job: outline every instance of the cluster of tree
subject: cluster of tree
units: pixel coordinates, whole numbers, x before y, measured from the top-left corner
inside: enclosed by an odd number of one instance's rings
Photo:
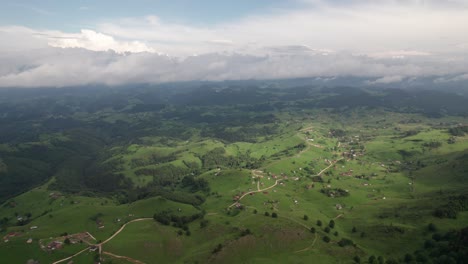
[[[339,138],[346,136],[346,131],[345,131],[341,129],[330,129],[330,131],[329,132],[332,137]]]
[[[458,127],[449,128],[448,132],[453,136],[464,136],[467,132],[468,134],[468,126],[456,126]]]
[[[264,137],[276,134],[277,132],[277,127],[264,125],[260,127],[256,126],[258,124],[274,123],[275,119],[273,115],[267,115],[265,116],[258,116],[253,119],[249,117],[242,119],[241,118],[242,122],[238,124],[229,124],[233,126],[237,125],[242,127],[238,129],[232,129],[225,123],[221,125],[215,126],[204,127],[200,135],[207,138],[214,138],[219,139],[226,142],[248,142],[255,143],[259,137]]]
[[[464,264],[468,258],[468,226],[460,230],[453,230],[443,234],[439,233],[433,233],[431,238],[426,240],[422,248],[417,250],[412,253],[408,253],[399,258],[388,259],[386,263],[419,263],[423,264],[428,263],[443,263]],[[368,263],[376,263],[375,261],[371,262]]]
[[[291,153],[300,151],[306,148],[306,146],[304,143],[300,143],[300,144],[294,146],[276,153],[270,157],[277,158],[284,156],[290,156],[291,154]]]
[[[343,238],[338,242],[338,245],[341,247],[351,246],[355,246],[355,244],[351,239]]]
[[[261,164],[262,160],[251,157],[249,153],[242,153],[236,156],[232,156],[226,155],[226,150],[221,147],[217,147],[199,158],[202,160],[203,168],[208,169],[213,169],[219,167],[238,168],[242,168],[253,169],[258,168]]]
[[[349,112],[349,108],[383,108],[398,112],[407,113],[420,113],[430,117],[440,117],[444,115],[466,115],[468,112],[467,103],[467,97],[455,95],[457,94],[431,90],[419,91],[409,91],[398,89],[387,89],[379,91],[380,94],[372,94],[360,88],[344,87],[339,87],[335,88],[329,88],[323,92],[331,94],[329,96],[312,105],[312,107],[329,108],[344,112]]]
[[[206,193],[210,191],[210,189],[208,181],[202,178],[196,178],[192,176],[187,176],[182,179],[181,186],[184,188],[189,188],[191,192],[195,192],[199,191],[206,192]]]
[[[199,194],[194,194],[182,191],[180,191],[168,190],[161,187],[152,187],[146,195],[146,197],[149,197],[160,196],[169,200],[171,200],[177,202],[198,206],[204,203],[205,201],[205,197]]]
[[[130,166],[132,169],[134,168],[146,166],[151,165],[156,165],[173,161],[177,159],[177,156],[173,153],[172,153],[168,155],[159,155],[156,153],[151,153],[151,154],[144,158],[135,158],[130,161]]]
[[[146,168],[142,168],[135,171],[135,174],[138,176],[142,175],[153,176],[153,184],[159,186],[167,186],[174,185],[180,181],[184,177],[190,174],[190,171],[186,168],[179,166],[177,166],[170,164],[164,165],[156,167]]]
[[[442,143],[438,141],[429,141],[431,142],[427,142],[423,143],[423,146],[429,148],[434,149],[438,148],[442,146]]]
[[[453,218],[453,219],[457,218],[458,213],[464,211],[468,210],[468,196],[464,195],[460,195],[458,196],[453,196],[449,197],[449,201],[448,203],[441,206],[434,211],[434,216],[441,218]]]
[[[203,217],[203,213],[199,213],[187,216],[188,215],[177,215],[173,213],[169,210],[165,210],[154,214],[153,216],[154,220],[164,225],[169,225],[172,223],[173,226],[185,229],[187,229],[187,224],[188,224],[198,219]]]
[[[329,197],[345,197],[350,195],[349,192],[349,191],[339,188],[323,188],[319,191],[322,193],[328,196]]]

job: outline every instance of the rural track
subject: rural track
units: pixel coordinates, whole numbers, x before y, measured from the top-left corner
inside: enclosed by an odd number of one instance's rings
[[[327,170],[338,162],[339,161],[344,159],[342,158],[341,158],[337,160],[336,161],[331,163],[328,167],[325,168],[317,174],[312,176],[319,176]]]
[[[93,245],[91,246],[95,246],[99,248],[99,249],[100,254],[102,250],[102,246],[110,241],[114,238],[121,232],[123,231],[128,224],[136,222],[148,220],[152,220],[154,218],[139,218],[130,221],[121,226],[121,228],[110,237],[108,239],[103,242]],[[88,247],[73,255],[63,259],[54,262],[51,264],[58,264],[64,262],[73,258],[79,255],[87,250],[91,247]],[[144,264],[143,262],[126,257],[116,255],[117,257],[126,259],[134,263],[140,264]],[[102,252],[104,253],[108,253],[108,255],[112,254],[113,257],[114,255],[114,254],[113,254],[109,252]],[[94,238],[91,234],[88,233],[90,236]]]
[[[112,253],[110,252],[103,251],[104,256],[105,255],[108,255],[112,257],[120,259],[124,259],[130,262],[137,264],[145,264],[144,262],[128,257],[124,256],[120,256]]]
[[[73,258],[88,250],[91,247],[88,247],[75,254],[66,258],[53,262],[52,264],[56,264],[64,262]]]
[[[280,180],[276,180],[275,184],[274,184],[271,186],[264,189],[259,190],[255,191],[248,192],[241,196],[235,203],[231,204],[228,208],[230,208],[234,206],[241,200],[246,196],[251,194],[254,193],[262,192],[270,189],[276,186],[281,180],[280,178]]]
[[[111,240],[121,232],[123,231],[128,224],[141,221],[149,220],[153,220],[153,218],[137,218],[139,219],[135,219],[128,222],[123,225],[122,226],[121,228],[110,237],[106,240],[105,241],[98,244],[97,245],[97,246],[101,246],[107,243]]]
[[[282,216],[278,216],[285,219],[286,219],[295,223],[302,226],[303,227],[308,231],[310,232],[310,227],[305,224],[298,221],[294,219],[288,217]],[[297,253],[309,250],[310,249],[314,246],[318,236],[316,232],[314,235],[314,239],[311,245],[305,248],[300,250],[294,251],[294,253]]]

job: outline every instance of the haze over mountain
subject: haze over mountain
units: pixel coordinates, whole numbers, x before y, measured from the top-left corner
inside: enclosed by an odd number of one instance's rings
[[[70,1],[48,0],[3,0],[0,4],[0,238],[0,264],[126,264],[130,263],[211,264],[265,263],[466,264],[468,260],[468,0],[460,0],[142,0],[88,0]]]
[[[166,3],[111,1],[86,1],[77,3],[49,1],[34,2],[5,0],[2,4],[0,18],[0,87],[58,87],[96,84],[113,85],[201,80],[216,81],[227,80],[309,78],[321,77],[324,81],[337,77],[362,78],[365,85],[415,86],[419,84],[449,86],[453,84],[466,86],[468,77],[468,3],[462,0],[442,1],[421,0],[403,1],[382,0],[378,1],[355,0],[350,1],[300,0],[278,1],[238,1],[234,4],[227,1],[195,1],[177,0]]]

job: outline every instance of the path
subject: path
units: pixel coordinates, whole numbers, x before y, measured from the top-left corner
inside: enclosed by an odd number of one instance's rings
[[[305,251],[309,250],[314,246],[318,236],[316,232],[314,235],[315,235],[314,239],[311,245],[303,249],[295,251],[294,253],[304,252]]]
[[[130,262],[138,264],[145,264],[145,263],[135,259],[129,258],[131,257],[121,256],[117,255],[109,252],[103,251],[103,254],[106,255],[112,256],[112,257],[120,259],[124,259]]]
[[[276,186],[281,180],[280,178],[280,180],[276,180],[275,184],[274,184],[271,186],[264,189],[259,190],[255,191],[248,192],[243,195],[234,203],[227,208],[230,208],[234,206],[242,199],[246,196],[251,194],[254,193],[262,192],[270,189]]]
[[[99,253],[103,252],[102,251],[102,246],[107,243],[114,238],[121,232],[123,231],[128,224],[141,221],[149,220],[153,220],[153,218],[138,218],[140,219],[136,219],[132,220],[121,226],[121,228],[105,241],[94,245],[95,246],[99,248]],[[64,262],[73,258],[79,255],[87,250],[91,247],[88,247],[83,250],[69,257],[53,262],[53,264],[56,264]],[[132,263],[144,264],[144,263],[137,260],[133,260]],[[125,259],[126,259],[130,261],[131,258],[114,255]],[[95,239],[88,231],[87,233],[94,239]],[[104,252],[104,253],[108,253],[108,255],[114,254],[108,252]]]
[[[88,250],[90,248],[88,247],[79,252],[71,256],[57,261],[52,263],[52,264],[56,264],[64,262],[73,258],[74,257],[75,257]]]
[[[85,233],[90,236],[93,240],[97,241],[97,239],[88,232]]]
[[[324,172],[334,165],[339,161],[343,159],[344,158],[341,158],[339,159],[334,162],[333,162],[327,167],[318,173],[318,174],[312,176],[319,176]]]
[[[316,233],[314,235],[314,239],[311,245],[303,249],[295,251],[294,253],[298,253],[301,252],[306,251],[313,247],[316,241],[318,236],[316,231]],[[290,221],[294,222],[304,227],[305,228],[310,232],[310,227],[294,219],[287,217],[279,215],[281,216],[278,216],[289,220]]]
[[[101,246],[107,243],[111,240],[121,232],[122,232],[127,225],[131,223],[142,221],[149,220],[153,220],[153,218],[138,218],[140,219],[135,219],[130,221],[123,225],[122,226],[118,231],[113,234],[113,235],[103,242],[99,243],[98,246]]]
[[[336,220],[344,216],[343,214],[340,214],[333,219]]]

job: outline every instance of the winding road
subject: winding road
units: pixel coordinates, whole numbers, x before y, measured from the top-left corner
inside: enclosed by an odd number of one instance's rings
[[[101,246],[107,243],[111,240],[121,232],[122,232],[127,225],[131,223],[142,221],[149,220],[153,220],[153,218],[138,218],[140,219],[135,219],[130,221],[125,224],[117,231],[110,237],[106,240],[105,241],[98,244],[95,246]]]
[[[92,247],[91,246],[95,246],[99,248],[99,253],[101,253],[112,256],[118,258],[125,259],[134,263],[140,264],[144,264],[143,262],[127,257],[123,256],[119,256],[111,253],[109,252],[102,252],[102,246],[110,241],[123,231],[128,224],[136,222],[149,220],[153,220],[153,218],[139,218],[130,221],[121,226],[121,228],[117,231],[110,237],[103,242],[93,245],[90,246],[71,256],[68,257],[57,261],[52,263],[53,264],[58,264],[64,262],[73,258],[90,249]],[[87,233],[93,238],[94,238],[91,234]]]
[[[274,184],[271,186],[264,189],[259,190],[255,191],[248,192],[241,196],[235,203],[231,204],[228,208],[230,208],[234,206],[242,199],[246,196],[251,194],[254,193],[262,192],[270,189],[276,186],[281,180],[280,178],[280,180],[276,180],[275,184]]]

